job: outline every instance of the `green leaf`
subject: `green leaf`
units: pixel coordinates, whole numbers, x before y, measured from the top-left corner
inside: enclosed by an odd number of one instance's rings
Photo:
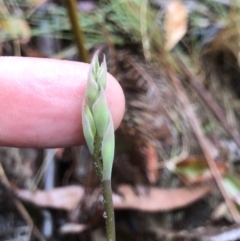
[[[98,55],[99,51],[96,51],[96,52],[93,57],[91,63],[91,71],[93,74],[96,79],[99,71],[100,66],[99,64]]]
[[[194,184],[204,182],[213,178],[207,162],[206,159],[201,156],[190,156],[175,165],[175,169],[174,171],[184,183],[188,184]],[[226,164],[221,162],[215,161],[215,163],[220,174],[223,175],[228,171],[228,168]]]
[[[102,147],[101,152],[103,164],[103,180],[110,180],[111,178],[113,161],[114,157],[115,143],[114,130],[112,118],[110,118],[109,121],[107,129],[102,141]]]
[[[234,197],[239,195],[240,193],[240,181],[239,177],[234,174],[230,174],[226,175],[223,179],[223,184],[225,188],[231,197]]]

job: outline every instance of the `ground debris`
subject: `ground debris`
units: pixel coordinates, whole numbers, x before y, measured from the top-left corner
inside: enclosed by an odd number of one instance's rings
[[[210,227],[212,226],[206,227],[200,227],[190,231],[184,231],[176,232],[161,230],[155,231],[155,232],[159,237],[163,237],[168,241],[174,241],[178,240],[185,241],[236,241],[240,239],[240,226],[238,225],[231,225],[233,226],[223,227]]]

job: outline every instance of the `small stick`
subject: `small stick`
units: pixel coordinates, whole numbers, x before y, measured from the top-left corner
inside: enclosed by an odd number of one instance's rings
[[[71,23],[72,31],[74,35],[78,49],[79,55],[80,60],[86,63],[89,63],[89,55],[84,45],[85,41],[84,36],[82,29],[80,25],[80,20],[78,17],[77,7],[76,0],[65,0],[68,11],[69,17],[69,19]]]

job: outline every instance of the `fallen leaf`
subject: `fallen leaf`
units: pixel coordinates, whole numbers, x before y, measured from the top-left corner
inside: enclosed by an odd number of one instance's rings
[[[188,205],[198,200],[210,192],[211,188],[209,185],[202,185],[197,187],[189,188],[167,189],[162,189],[153,187],[149,188],[148,194],[139,196],[134,191],[131,187],[126,185],[127,186],[122,186],[118,189],[124,197],[123,199],[119,200],[114,199],[114,209],[132,209],[150,212],[161,211],[168,211],[180,208]]]
[[[207,162],[203,157],[193,156],[191,156],[177,164],[174,171],[178,176],[186,185],[190,185],[200,183],[206,181],[207,181],[213,178]],[[228,167],[225,163],[221,163],[216,161],[216,165],[221,175],[224,175],[228,171]]]
[[[87,225],[83,224],[71,223],[67,223],[63,225],[59,228],[59,232],[62,234],[75,234],[80,233],[86,230],[87,229]]]
[[[164,23],[165,37],[165,49],[169,51],[180,41],[187,31],[188,18],[188,14],[186,6],[185,6],[181,0],[169,0],[166,7],[166,11]]]
[[[167,189],[163,189],[152,187],[149,188],[147,194],[143,195],[136,194],[131,186],[125,185],[119,187],[119,190],[123,196],[123,198],[115,194],[113,195],[114,209],[132,209],[150,212],[161,211],[166,211],[175,209],[183,207],[188,205],[196,201],[204,196],[211,191],[211,187],[208,185],[203,185],[192,188]],[[82,200],[84,193],[83,187],[79,186],[68,186],[54,189],[49,191],[39,191],[33,192],[26,190],[17,190],[15,191],[18,197],[21,199],[29,202],[40,207],[45,207],[65,210],[69,211],[77,207],[77,204]],[[101,196],[97,201],[102,200]]]
[[[236,206],[239,213],[240,211],[240,177],[233,173],[229,173],[222,178],[223,185],[229,196],[237,205]],[[215,209],[212,215],[212,220],[217,221],[218,221],[224,218],[230,222],[232,222],[234,221],[225,202],[223,202]]]
[[[230,213],[229,212],[228,208],[225,202],[223,202],[219,204],[214,210],[211,216],[211,220],[216,221],[214,222],[222,220],[223,218],[229,221],[230,222],[234,222],[234,221]]]
[[[223,183],[223,184],[230,197],[239,205],[240,205],[240,180],[238,175],[232,173],[227,175],[222,179]]]
[[[46,191],[39,190],[34,192],[28,191],[30,190],[17,189],[15,192],[18,197],[19,198],[23,200],[31,203],[37,206],[42,207],[47,207],[56,209],[71,210],[72,210],[77,207],[77,206],[79,202],[83,197],[84,193],[84,188],[80,186],[68,186],[64,187],[61,187]]]

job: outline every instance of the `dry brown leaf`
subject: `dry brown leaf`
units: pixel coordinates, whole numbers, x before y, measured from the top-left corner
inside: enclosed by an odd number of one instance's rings
[[[57,188],[47,191],[37,190],[39,191],[33,192],[26,190],[20,189],[15,191],[16,195],[21,199],[34,204],[40,207],[47,207],[56,209],[71,210],[77,207],[77,206],[79,202],[82,198],[84,194],[84,188],[80,186],[68,186],[64,187]]]
[[[190,156],[176,165],[175,172],[182,181],[187,185],[199,184],[199,183],[208,181],[212,179],[213,179],[213,177],[209,168],[209,166],[205,158],[200,156]],[[216,166],[219,172],[222,176],[227,173],[228,169],[228,166],[224,163],[216,161],[215,162]]]
[[[218,205],[217,206],[214,210],[211,216],[211,220],[216,221],[216,222],[224,219],[228,220],[229,222],[233,222],[233,218],[232,218],[230,213],[229,212],[228,208],[225,202],[223,202]]]
[[[169,0],[167,5],[166,7],[166,11],[164,24],[165,36],[165,49],[169,51],[180,41],[187,31],[188,18],[188,14],[186,6],[185,6],[181,0]]]
[[[87,229],[87,225],[83,224],[71,223],[67,223],[63,225],[59,228],[59,232],[62,234],[74,234],[81,233]]]
[[[150,212],[161,211],[167,211],[183,207],[188,205],[196,201],[204,196],[211,191],[211,187],[208,185],[202,185],[197,187],[189,188],[167,189],[163,189],[151,187],[148,194],[140,196],[135,193],[131,187],[126,185],[127,186],[121,186],[119,190],[123,195],[125,199],[118,200],[114,200],[114,209],[132,209]]]
[[[204,185],[192,188],[166,189],[154,188],[156,187],[150,187],[148,193],[144,195],[140,195],[135,193],[132,187],[127,185],[119,186],[119,190],[124,197],[124,199],[117,195],[113,195],[114,209],[132,209],[151,212],[160,211],[166,211],[175,209],[183,207],[188,205],[196,201],[204,196],[211,191],[211,187],[208,185]],[[77,205],[83,197],[84,193],[83,187],[79,186],[68,186],[66,187],[58,188],[48,191],[39,191],[33,192],[25,190],[17,190],[16,192],[17,196],[23,200],[27,201],[36,205],[40,207],[47,207],[56,209],[60,209],[69,211],[77,207]]]

